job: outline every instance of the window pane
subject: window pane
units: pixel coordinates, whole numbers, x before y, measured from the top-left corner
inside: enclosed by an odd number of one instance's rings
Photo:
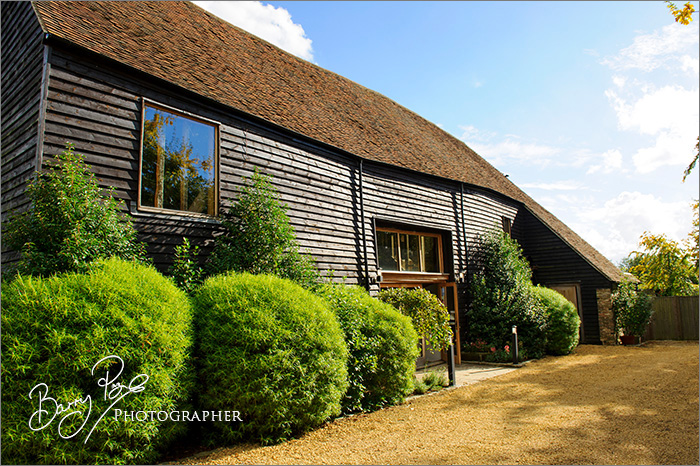
[[[212,125],[201,122],[173,113],[147,106],[145,112],[142,169],[142,181],[141,204],[147,206],[191,212],[214,214],[215,198],[215,178],[216,128]]]
[[[408,243],[408,252],[406,255],[407,259],[406,266],[403,270],[407,272],[420,272],[420,236],[416,235],[402,235],[407,237]],[[402,259],[404,254],[401,254]]]
[[[381,231],[377,231],[377,251],[379,262],[379,267],[383,270],[394,271],[398,271],[398,255],[397,234]]]
[[[439,272],[439,258],[437,248],[438,243],[437,238],[430,236],[422,236],[423,244],[424,268],[423,272],[431,272],[435,273]]]

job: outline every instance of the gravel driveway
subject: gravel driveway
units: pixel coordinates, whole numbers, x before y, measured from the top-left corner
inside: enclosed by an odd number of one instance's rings
[[[652,342],[642,347],[579,346],[574,355],[548,358],[533,362],[520,369],[479,383],[416,398],[402,405],[376,412],[337,420],[300,438],[275,446],[240,445],[185,460],[186,464],[589,464],[699,464],[698,438],[698,343]]]

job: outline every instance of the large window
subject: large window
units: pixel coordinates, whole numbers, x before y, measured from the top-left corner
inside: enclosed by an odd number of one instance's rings
[[[377,230],[377,250],[379,266],[383,271],[441,273],[440,248],[440,238],[438,234],[417,233],[386,230]]]
[[[216,183],[217,127],[213,124],[146,103],[144,110],[143,139],[140,190],[140,206],[214,215],[217,201]]]

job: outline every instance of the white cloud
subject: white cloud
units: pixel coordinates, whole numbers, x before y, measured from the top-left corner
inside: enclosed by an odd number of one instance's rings
[[[673,23],[662,28],[661,32],[657,31],[650,34],[646,34],[635,37],[633,44],[621,50],[617,56],[604,59],[602,63],[616,70],[629,69],[638,69],[649,72],[661,67],[672,68],[678,68],[680,55],[689,47],[697,47],[698,41],[697,28]]]
[[[698,102],[700,98],[698,88],[688,89],[678,86],[666,86],[658,90],[642,89],[643,96],[637,99],[620,96],[617,91],[609,89],[605,93],[616,112],[620,129],[654,137],[656,141],[650,146],[639,149],[633,157],[635,166],[640,173],[649,173],[664,165],[685,165],[692,154],[693,141],[696,137],[700,122],[698,114]]]
[[[688,55],[684,55],[681,59],[681,69],[684,71],[691,71],[694,75],[698,75],[700,66],[698,58],[694,58]]]
[[[491,140],[498,133],[480,130],[472,125],[462,125],[458,127],[462,131],[462,135],[458,137],[468,144],[474,141],[478,141],[482,142]]]
[[[561,154],[560,148],[539,144],[520,141],[518,136],[509,134],[503,139],[495,132],[483,131],[471,125],[463,125],[458,127],[462,132],[460,139],[466,143],[481,156],[492,164],[497,165],[507,162],[512,162],[545,166],[553,162],[556,156]]]
[[[617,87],[622,88],[623,88],[626,83],[627,79],[626,77],[622,76],[613,76],[613,82]]]
[[[293,22],[290,14],[286,9],[255,1],[194,1],[194,3],[215,15],[299,57],[309,61],[313,61],[312,41],[306,35],[302,26]]]
[[[566,180],[564,181],[560,181],[549,183],[522,183],[519,185],[521,188],[532,189],[537,189],[549,191],[562,191],[579,190],[584,189],[582,184],[580,182],[573,180]]]
[[[472,149],[491,163],[497,165],[507,163],[517,163],[535,165],[542,167],[549,165],[555,161],[561,154],[561,149],[556,147],[546,145],[531,143],[525,143],[512,139],[508,139],[497,143],[479,143],[471,144]]]
[[[655,234],[664,234],[677,241],[683,241],[690,229],[690,206],[688,202],[665,201],[651,194],[643,194],[639,192],[622,192],[617,197],[607,200],[602,207],[591,205],[585,206],[576,215],[576,219],[570,222],[569,226],[604,255],[616,263],[638,248],[639,237],[645,230]],[[577,204],[568,199],[568,205],[581,205],[580,200]]]
[[[621,152],[616,149],[611,149],[602,154],[602,163],[597,165],[593,165],[588,169],[587,174],[601,173],[608,174],[622,170],[622,162],[623,158]]]

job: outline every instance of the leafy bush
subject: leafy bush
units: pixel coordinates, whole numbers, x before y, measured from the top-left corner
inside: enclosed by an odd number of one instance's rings
[[[468,325],[466,341],[484,340],[494,347],[501,348],[510,343],[513,325],[517,325],[519,338],[528,357],[539,358],[545,353],[545,317],[534,296],[532,288],[530,267],[524,258],[517,242],[501,230],[491,230],[480,237],[475,249],[478,268],[470,285],[471,303],[467,311],[467,321]]]
[[[413,394],[417,395],[421,395],[426,393],[430,390],[429,389],[428,385],[424,383],[422,379],[417,377],[414,374],[413,379]]]
[[[622,330],[625,335],[629,335],[642,336],[645,332],[648,324],[652,316],[652,304],[653,298],[647,294],[638,292],[635,283],[627,281],[619,284],[617,289],[612,295],[612,306],[617,330]]]
[[[259,441],[265,444],[284,440],[293,435],[317,426],[341,412],[341,400],[347,388],[347,351],[338,322],[325,302],[291,281],[267,275],[227,274],[212,277],[205,281],[193,298],[199,345],[197,352],[199,360],[200,403],[204,409],[241,411],[242,423],[213,422],[213,430],[208,436],[211,444],[215,441],[233,442],[245,439]]]
[[[381,291],[378,295],[379,299],[395,307],[403,314],[411,318],[415,331],[435,350],[446,350],[452,343],[453,332],[450,326],[450,316],[448,310],[438,298],[427,290],[422,288],[411,289],[405,288],[390,288]]]
[[[300,253],[298,244],[286,213],[286,206],[279,201],[277,192],[269,178],[260,174],[256,171],[243,187],[238,199],[229,210],[223,213],[221,220],[224,230],[223,234],[215,238],[215,245],[209,260],[209,270],[213,275],[230,271],[257,274],[268,274],[290,279],[306,287],[314,286],[319,280],[319,275],[311,258]]]
[[[192,248],[188,238],[183,238],[183,243],[175,248],[174,262],[169,271],[175,283],[179,288],[188,293],[192,293],[201,283],[203,279],[203,268],[198,264],[199,246]]]
[[[9,247],[22,253],[17,269],[20,273],[47,276],[54,273],[72,271],[85,271],[89,263],[97,259],[114,256],[129,260],[145,258],[145,246],[135,240],[137,235],[129,216],[121,213],[119,207],[120,202],[111,196],[103,198],[95,176],[83,160],[83,156],[73,152],[73,146],[69,144],[64,152],[56,156],[57,163],[47,164],[47,170],[28,184],[27,193],[33,207],[29,211],[14,217],[8,222],[5,239]]]
[[[11,283],[4,283],[2,293],[2,390],[2,459],[4,463],[41,464],[128,464],[150,462],[156,459],[156,447],[164,445],[187,426],[181,423],[161,422],[156,418],[142,422],[115,417],[113,410],[169,412],[187,400],[192,383],[188,360],[191,341],[191,316],[188,298],[167,279],[148,266],[112,258],[96,262],[88,274],[72,273],[44,278],[18,275]],[[81,423],[86,422],[85,427],[71,440],[58,437],[59,422],[66,414],[59,414],[49,425],[48,420],[57,410],[47,396],[66,406],[78,399],[92,398],[92,409],[87,417],[80,414],[66,417],[61,429],[66,436],[77,431]],[[110,384],[110,399],[106,399],[107,390],[98,384],[108,371],[113,382],[127,386],[135,379],[133,387],[143,385],[144,391],[129,394],[109,408],[117,393],[127,393]],[[112,358],[99,365],[93,376],[92,369],[100,359],[114,355],[123,359],[123,373],[116,379],[119,368],[118,359]],[[37,411],[39,397],[45,398],[43,420],[31,415]],[[86,404],[77,403],[75,410],[87,412]],[[37,429],[43,424],[48,426],[33,432],[30,425]]]
[[[546,353],[554,355],[562,355],[569,354],[578,345],[580,320],[576,307],[561,294],[551,289],[537,286],[532,288],[536,297],[544,311],[547,324],[545,333],[546,337]]]
[[[436,370],[431,370],[423,377],[422,382],[425,384],[429,391],[438,391],[448,385],[447,377],[444,370],[440,371]]]
[[[343,399],[343,412],[364,411],[374,410],[383,406],[402,402],[407,394],[411,393],[411,383],[418,354],[416,334],[409,319],[390,306],[372,297],[362,288],[356,286],[334,285],[325,285],[317,291],[328,302],[335,313],[343,330],[349,351],[348,369],[349,387]]]

